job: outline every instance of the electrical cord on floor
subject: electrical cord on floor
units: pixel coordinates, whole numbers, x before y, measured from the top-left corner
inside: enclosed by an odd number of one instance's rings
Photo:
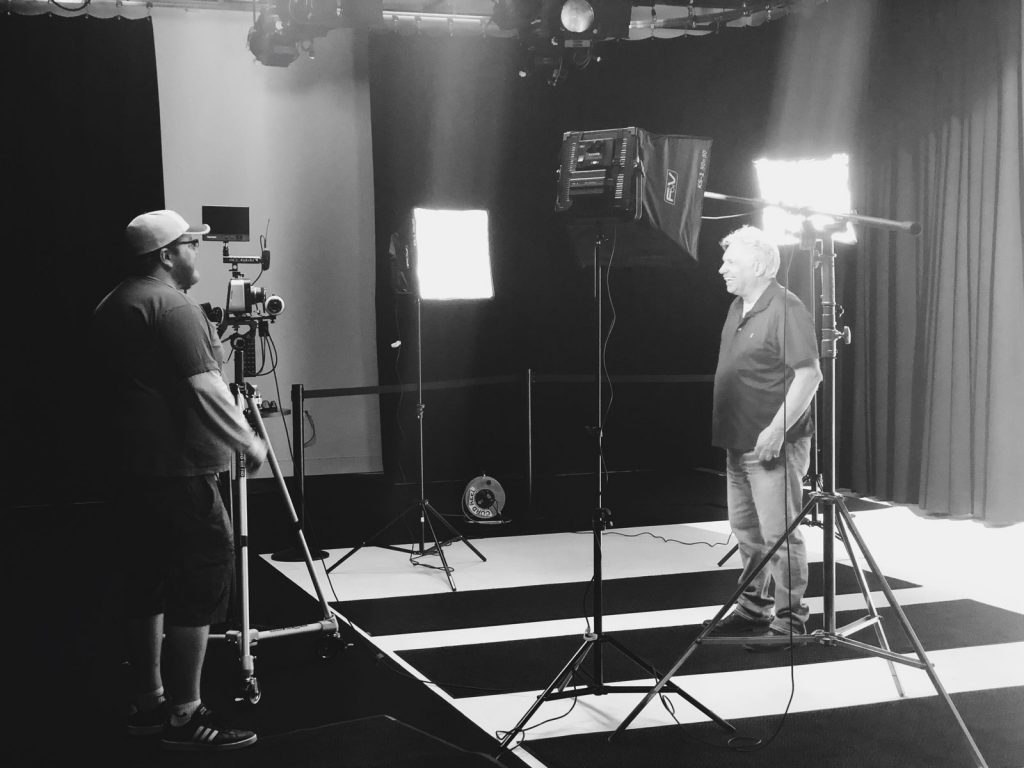
[[[519,748],[526,740],[526,733],[549,723],[568,717],[575,707],[578,701],[578,696],[572,696],[572,703],[567,711],[559,715],[551,717],[547,719],[524,728],[520,729],[520,739],[511,746],[510,751]],[[500,742],[509,733],[506,731],[496,731],[495,736]],[[569,682],[572,683],[572,678]]]
[[[723,546],[727,546],[732,539],[732,534],[731,530],[725,542],[712,542],[700,540],[692,541],[685,541],[663,537],[648,531],[644,531],[639,533],[629,534],[617,531],[613,531],[605,530],[602,535],[611,535],[629,538],[635,538],[647,536],[666,543],[673,543],[685,546],[692,546],[703,545],[710,548]],[[576,535],[592,535],[592,531],[572,531]]]
[[[617,531],[605,531],[605,535],[611,535],[629,538],[636,538],[646,536],[651,537],[664,543],[673,543],[685,546],[693,546],[702,545],[711,548],[723,546],[727,546],[733,537],[731,531],[725,542],[712,542],[700,540],[692,541],[684,541],[671,538],[663,537],[648,531],[633,534],[629,534]]]

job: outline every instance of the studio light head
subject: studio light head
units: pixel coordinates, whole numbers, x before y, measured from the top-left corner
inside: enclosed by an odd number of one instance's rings
[[[410,242],[416,289],[420,298],[428,300],[489,299],[494,296],[490,259],[488,214],[487,210],[457,210],[413,208]]]
[[[330,31],[341,27],[358,28],[373,28],[383,25],[382,0],[274,0],[261,13],[248,33],[247,47],[260,63],[269,66],[286,67],[298,58],[300,50],[307,52],[312,59],[313,53],[313,41],[317,38],[326,36]]]
[[[271,11],[262,11],[249,32],[247,38],[247,46],[257,60],[267,66],[286,67],[299,57],[298,46],[289,29],[278,13]]]
[[[825,158],[781,159],[759,159],[754,161],[762,199],[792,208],[835,212],[839,214],[852,212],[849,173],[848,154],[838,153]],[[763,231],[778,245],[790,245],[800,243],[808,231],[817,232],[836,226],[836,218],[821,214],[810,215],[776,206],[770,206],[763,209]],[[835,242],[856,243],[856,236],[850,221],[846,221],[841,231],[833,235]]]

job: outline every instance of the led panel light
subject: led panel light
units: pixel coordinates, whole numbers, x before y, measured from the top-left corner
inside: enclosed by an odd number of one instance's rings
[[[848,155],[842,153],[823,159],[774,160],[762,159],[754,161],[762,199],[788,206],[838,213],[852,213],[849,183]],[[776,206],[763,208],[763,230],[778,246],[800,243],[804,220],[807,220],[817,232],[837,222],[833,217],[817,215],[806,216],[790,212]],[[847,222],[845,230],[832,234],[835,242],[856,243],[856,237],[851,223]]]
[[[489,251],[488,214],[486,210],[444,210],[413,208],[413,227],[416,277],[419,297],[425,300],[485,299],[494,298]]]

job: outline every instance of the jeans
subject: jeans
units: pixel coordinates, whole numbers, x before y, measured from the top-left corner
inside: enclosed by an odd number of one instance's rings
[[[730,526],[737,540],[743,566],[740,583],[757,567],[802,509],[803,478],[809,465],[810,436],[784,444],[780,458],[770,462],[757,461],[752,451],[726,450],[727,502]],[[803,600],[808,578],[806,547],[799,525],[742,593],[736,604],[737,613],[748,619],[770,622],[771,628],[785,632],[804,632],[809,610]]]

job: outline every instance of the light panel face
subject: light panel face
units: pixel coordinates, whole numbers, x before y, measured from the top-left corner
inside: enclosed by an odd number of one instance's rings
[[[429,300],[488,299],[494,296],[489,250],[488,215],[486,210],[442,210],[415,208],[413,214],[416,253],[415,266],[420,298]]]
[[[761,159],[754,161],[762,199],[786,205],[838,213],[851,213],[848,159],[847,154],[837,154],[825,159],[775,160]],[[772,206],[763,209],[763,230],[778,246],[800,243],[805,217],[817,232],[837,221],[832,217],[817,215],[806,217]],[[856,239],[851,223],[847,222],[845,230],[832,235],[836,242],[855,243]]]

